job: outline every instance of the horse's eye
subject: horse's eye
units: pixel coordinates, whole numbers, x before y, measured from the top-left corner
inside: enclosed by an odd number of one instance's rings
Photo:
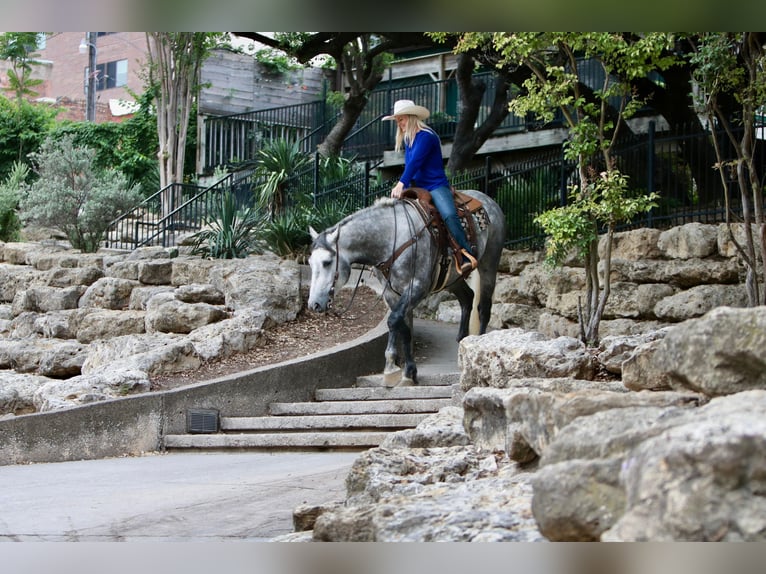
[[[329,261],[325,261],[322,263],[325,268],[329,268],[332,262],[332,261],[327,260]]]

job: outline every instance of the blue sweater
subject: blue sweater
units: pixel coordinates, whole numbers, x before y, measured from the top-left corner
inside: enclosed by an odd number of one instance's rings
[[[440,140],[437,134],[429,129],[418,131],[411,146],[405,145],[404,157],[405,161],[405,168],[400,180],[406,188],[411,187],[419,187],[430,191],[443,186],[449,187],[449,182],[444,169]]]

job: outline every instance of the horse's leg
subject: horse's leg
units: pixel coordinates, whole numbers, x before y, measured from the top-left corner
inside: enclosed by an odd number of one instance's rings
[[[388,321],[389,331],[395,333],[395,337],[401,345],[403,357],[403,371],[398,386],[406,386],[418,384],[417,375],[417,369],[414,357],[413,320],[413,310],[418,301],[424,296],[420,293],[414,291],[402,296],[400,300],[390,313]]]
[[[397,364],[397,360],[398,356],[397,347],[398,340],[397,335],[397,331],[391,323],[391,315],[389,315],[388,326],[389,328],[387,346],[385,352],[385,364],[383,373],[384,379],[384,385],[388,387],[393,387],[399,382],[401,370]]]
[[[480,334],[485,334],[490,320],[492,307],[492,302],[496,279],[495,272],[492,273],[485,273],[480,276],[481,285],[480,286],[480,296],[478,305],[478,309],[480,325]]]
[[[472,312],[474,293],[465,281],[459,281],[451,291],[456,297],[460,305],[461,311],[461,315],[457,338],[458,342],[468,335],[471,312]]]

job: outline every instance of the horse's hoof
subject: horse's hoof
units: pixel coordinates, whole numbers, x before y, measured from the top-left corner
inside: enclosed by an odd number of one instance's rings
[[[398,384],[395,386],[400,387],[405,387],[414,386],[417,384],[416,383],[413,379],[409,378],[402,378]]]
[[[391,387],[396,387],[401,377],[401,369],[396,369],[389,372],[384,372],[383,377],[384,386],[391,388]]]

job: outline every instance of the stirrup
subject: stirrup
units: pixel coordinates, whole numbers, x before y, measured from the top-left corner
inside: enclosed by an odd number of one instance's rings
[[[476,268],[478,264],[476,258],[471,255],[467,250],[461,248],[460,253],[468,260],[459,265],[458,262],[458,257],[455,257],[456,269],[458,273],[465,276]]]

